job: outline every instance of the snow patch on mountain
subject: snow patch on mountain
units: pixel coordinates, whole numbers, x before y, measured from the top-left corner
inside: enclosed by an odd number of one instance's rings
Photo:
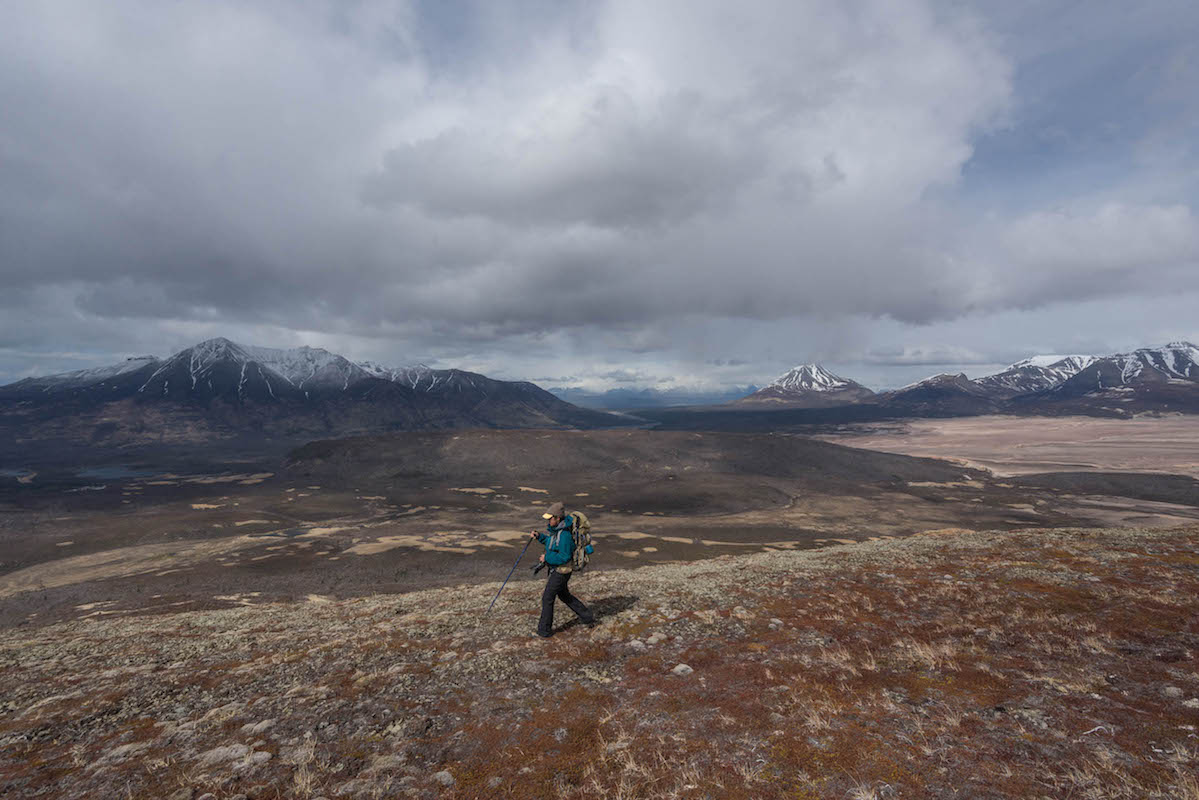
[[[260,364],[275,372],[297,388],[303,389],[321,387],[345,390],[354,382],[370,376],[362,367],[339,355],[323,349],[305,346],[291,349],[281,349],[254,346],[241,348]]]
[[[359,367],[372,377],[408,386],[414,389],[419,389],[423,385],[428,385],[435,382],[434,377],[435,370],[423,364],[412,366],[395,368],[386,366],[370,361],[356,362]]]
[[[1067,370],[1080,371],[1098,359],[1098,356],[1082,355],[1038,355],[1012,364],[1004,371],[1028,367],[1046,368],[1060,371]]]
[[[1163,347],[1149,348],[1142,348],[1128,354],[1120,354],[1110,357],[1119,366],[1122,381],[1126,383],[1140,376],[1147,370],[1153,370],[1165,378],[1199,380],[1199,348],[1188,342],[1171,342]]]

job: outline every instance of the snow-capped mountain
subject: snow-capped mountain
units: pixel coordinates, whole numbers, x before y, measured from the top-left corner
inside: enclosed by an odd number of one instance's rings
[[[23,381],[0,389],[0,425],[18,426],[26,439],[44,435],[89,440],[101,435],[115,441],[203,440],[249,434],[304,438],[384,430],[420,430],[453,427],[603,427],[618,422],[609,415],[572,406],[530,383],[500,381],[458,369],[438,370],[427,367],[389,368],[370,363],[358,364],[321,348],[280,349],[243,345],[217,337],[185,349],[164,360],[142,358],[109,367]]]
[[[851,380],[835,375],[817,364],[803,364],[790,370],[759,390],[737,401],[738,405],[770,406],[796,408],[812,408],[845,405],[861,402],[875,396],[871,390]]]
[[[164,362],[140,391],[156,392],[175,370],[186,370],[186,380],[176,380],[176,386],[188,386],[194,391],[206,386],[212,389],[211,381],[221,370],[236,369],[240,397],[254,396],[262,400],[260,389],[268,396],[280,399],[290,395],[293,388],[308,398],[370,392],[370,386],[353,389],[361,383],[388,382],[420,393],[478,392],[485,396],[494,381],[483,376],[455,369],[434,369],[425,365],[402,367],[387,367],[370,361],[352,362],[342,356],[320,348],[304,347],[285,349],[241,345],[224,338],[217,338],[200,343],[177,354]]]
[[[1013,408],[1025,411],[1032,409],[1048,413],[1087,413],[1123,416],[1147,412],[1199,412],[1199,348],[1190,342],[1180,341],[1157,347],[1142,348],[1131,352],[1097,358],[1062,383],[1041,391],[1012,399]]]
[[[854,383],[833,374],[817,364],[804,364],[794,368],[773,381],[768,385],[784,391],[834,391],[851,387]]]
[[[174,355],[163,362],[136,391],[145,397],[164,397],[173,400],[203,405],[218,401],[236,405],[302,400],[303,392],[288,379],[265,364],[252,352],[256,348],[246,348],[223,337],[201,342]]]
[[[501,381],[467,371],[424,366],[388,367],[371,362],[356,363],[321,348],[283,349],[249,346],[218,338],[201,342],[161,361],[150,356],[132,358],[110,366],[26,379],[0,388],[0,433],[21,444],[43,440],[112,445],[205,441],[250,435],[293,440],[392,430],[424,430],[455,427],[608,427],[623,422],[602,412],[578,408],[530,383]],[[795,367],[766,387],[704,417],[690,416],[687,425],[740,426],[746,421],[742,412],[782,411],[791,424],[1009,413],[1044,415],[1079,414],[1119,416],[1168,412],[1199,413],[1199,348],[1188,341],[1109,356],[1039,356],[1018,362],[1002,372],[973,382],[962,374],[933,376],[898,390],[876,395],[865,387],[812,363]]]
[[[895,417],[965,415],[997,413],[1047,414],[1054,415],[1070,413],[1127,416],[1134,413],[1172,411],[1199,413],[1199,349],[1193,343],[1182,341],[1109,356],[1077,355],[1038,355],[1017,362],[997,373],[971,381],[965,374],[937,374],[898,389],[874,395],[867,388],[812,364],[798,366],[762,389],[736,402],[736,406],[761,408],[826,409],[846,406],[845,417],[857,419],[861,412],[847,407],[869,403]]]
[[[1051,388],[1064,382],[1096,361],[1098,357],[1082,355],[1046,355],[1029,358],[1015,363],[1000,372],[974,380],[976,384],[994,392],[998,397],[1009,397]]]
[[[173,356],[164,363],[154,375],[155,381],[167,372],[185,366],[191,387],[195,389],[219,370],[231,365],[237,368],[238,379],[244,393],[247,382],[261,381],[268,395],[273,395],[276,387],[286,384],[283,390],[296,389],[310,396],[314,393],[344,392],[352,385],[362,380],[380,376],[375,372],[327,350],[305,346],[289,349],[242,345],[221,337],[204,341]],[[150,390],[150,381],[141,391]]]
[[[26,379],[0,388],[0,392],[24,393],[35,390],[50,392],[84,388],[108,380],[132,374],[153,366],[137,387],[142,393],[161,393],[172,379],[176,389],[200,390],[208,388],[210,382],[229,367],[235,368],[243,396],[248,386],[258,381],[269,398],[281,385],[284,395],[290,387],[311,395],[347,392],[355,383],[368,379],[382,380],[403,385],[417,391],[433,391],[449,383],[456,389],[471,387],[470,374],[455,370],[437,370],[425,365],[388,367],[370,361],[354,362],[324,349],[305,346],[288,349],[243,345],[221,337],[198,343],[163,360],[153,356],[134,357],[113,365]]]
[[[1132,353],[1115,355],[1101,360],[1104,366],[1110,366],[1119,370],[1119,380],[1122,385],[1140,381],[1158,381],[1181,380],[1194,382],[1199,380],[1199,348],[1189,342],[1173,342],[1162,347],[1138,349]]]
[[[1176,381],[1187,383],[1199,383],[1199,348],[1188,342],[1174,342],[1164,346],[1137,349],[1131,353],[1117,354],[1096,359],[1054,389],[1054,393],[1063,395],[1082,394],[1149,383],[1154,384]]]

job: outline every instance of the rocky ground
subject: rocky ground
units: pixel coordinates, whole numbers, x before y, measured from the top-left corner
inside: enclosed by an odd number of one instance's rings
[[[582,628],[563,607],[553,639],[532,639],[540,585],[527,581],[509,585],[490,614],[483,614],[499,583],[329,601],[253,604],[233,609],[131,617],[98,617],[0,632],[0,795],[27,798],[481,798],[1199,798],[1199,526],[1169,529],[944,531],[820,550],[767,552],[580,575],[571,586],[599,615],[598,627]]]

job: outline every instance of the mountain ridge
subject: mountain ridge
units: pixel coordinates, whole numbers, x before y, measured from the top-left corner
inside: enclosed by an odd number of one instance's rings
[[[8,427],[15,442],[49,438],[120,445],[172,441],[201,441],[242,436],[308,438],[392,430],[424,430],[452,427],[602,427],[628,423],[615,416],[574,406],[525,381],[501,381],[463,370],[420,367],[388,368],[369,363],[365,367],[321,348],[280,349],[241,345],[221,336],[188,347],[161,361],[145,359],[82,373],[67,373],[0,387],[0,427]]]
[[[1083,412],[1125,416],[1137,413],[1178,411],[1186,413],[1199,413],[1199,347],[1187,341],[1176,341],[1161,347],[1140,348],[1132,352],[1099,357],[1063,382],[1042,390],[1013,398],[1011,402],[1016,409],[1032,407],[1059,413]]]
[[[372,362],[355,362],[317,347],[285,349],[245,346],[221,337],[200,342],[163,360],[142,355],[114,365],[24,380],[0,388],[0,443],[20,449],[20,443],[52,439],[79,444],[123,445],[256,437],[315,438],[397,430],[430,430],[443,428],[624,427],[635,424],[690,428],[713,426],[713,430],[763,430],[779,426],[843,424],[910,417],[951,417],[1005,413],[1055,416],[1075,414],[1122,417],[1145,413],[1199,413],[1199,348],[1186,340],[1109,356],[1035,356],[973,381],[961,373],[931,376],[902,388],[877,394],[816,364],[799,365],[763,389],[724,405],[641,409],[634,418],[579,407],[527,381],[499,381],[460,369],[436,369],[426,366],[388,367]]]
[[[994,390],[999,394],[1008,393],[1012,396],[1050,388],[1063,382],[1084,369],[1100,357],[1095,356],[1072,355],[1068,356],[1036,356],[1014,363],[1003,371],[975,379],[976,384]]]
[[[883,408],[912,415],[935,416],[970,416],[997,412],[1000,406],[992,393],[962,373],[942,373],[877,396],[877,404]]]
[[[873,405],[905,414],[934,416],[987,414],[1009,409],[1029,413],[1092,413],[1117,416],[1148,411],[1181,411],[1199,414],[1199,348],[1187,341],[1175,341],[1162,346],[1143,347],[1129,353],[1105,356],[1083,355],[1042,355],[1025,358],[998,372],[970,380],[964,373],[945,373],[927,377],[897,389],[875,393],[814,363],[798,366],[761,390],[732,402],[730,406],[794,408],[831,408],[855,405]],[[859,396],[838,393],[846,383],[863,390]],[[1122,391],[1135,393],[1135,398],[1116,396]],[[821,399],[805,404],[806,397]]]

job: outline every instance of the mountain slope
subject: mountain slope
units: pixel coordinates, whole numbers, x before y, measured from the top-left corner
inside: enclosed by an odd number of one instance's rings
[[[112,381],[128,374],[139,372],[149,366],[156,366],[161,362],[154,356],[130,357],[122,362],[112,365],[44,376],[28,378],[0,387],[0,397],[57,393],[70,391]]]
[[[309,393],[316,391],[325,392],[346,391],[351,384],[372,376],[362,365],[356,364],[341,356],[322,349],[304,346],[292,349],[281,349],[261,347],[243,347],[247,354],[259,363],[281,376],[296,388]]]
[[[622,423],[619,418],[606,413],[573,406],[532,383],[500,381],[475,373],[455,369],[435,370],[426,368],[422,370],[413,369],[393,380],[370,378],[352,384],[343,396],[326,399],[326,405],[350,424],[346,429],[359,431],[402,430],[478,427],[491,428],[586,427],[608,427]]]
[[[962,374],[951,374],[945,373],[928,378],[900,389],[878,395],[878,406],[891,412],[923,416],[956,416],[994,413],[1000,409],[1000,405],[987,390],[979,386]]]
[[[995,397],[1004,399],[1015,396],[1048,389],[1061,384],[1097,360],[1096,356],[1037,356],[1017,362],[1001,372],[976,379],[975,384],[991,392]]]

